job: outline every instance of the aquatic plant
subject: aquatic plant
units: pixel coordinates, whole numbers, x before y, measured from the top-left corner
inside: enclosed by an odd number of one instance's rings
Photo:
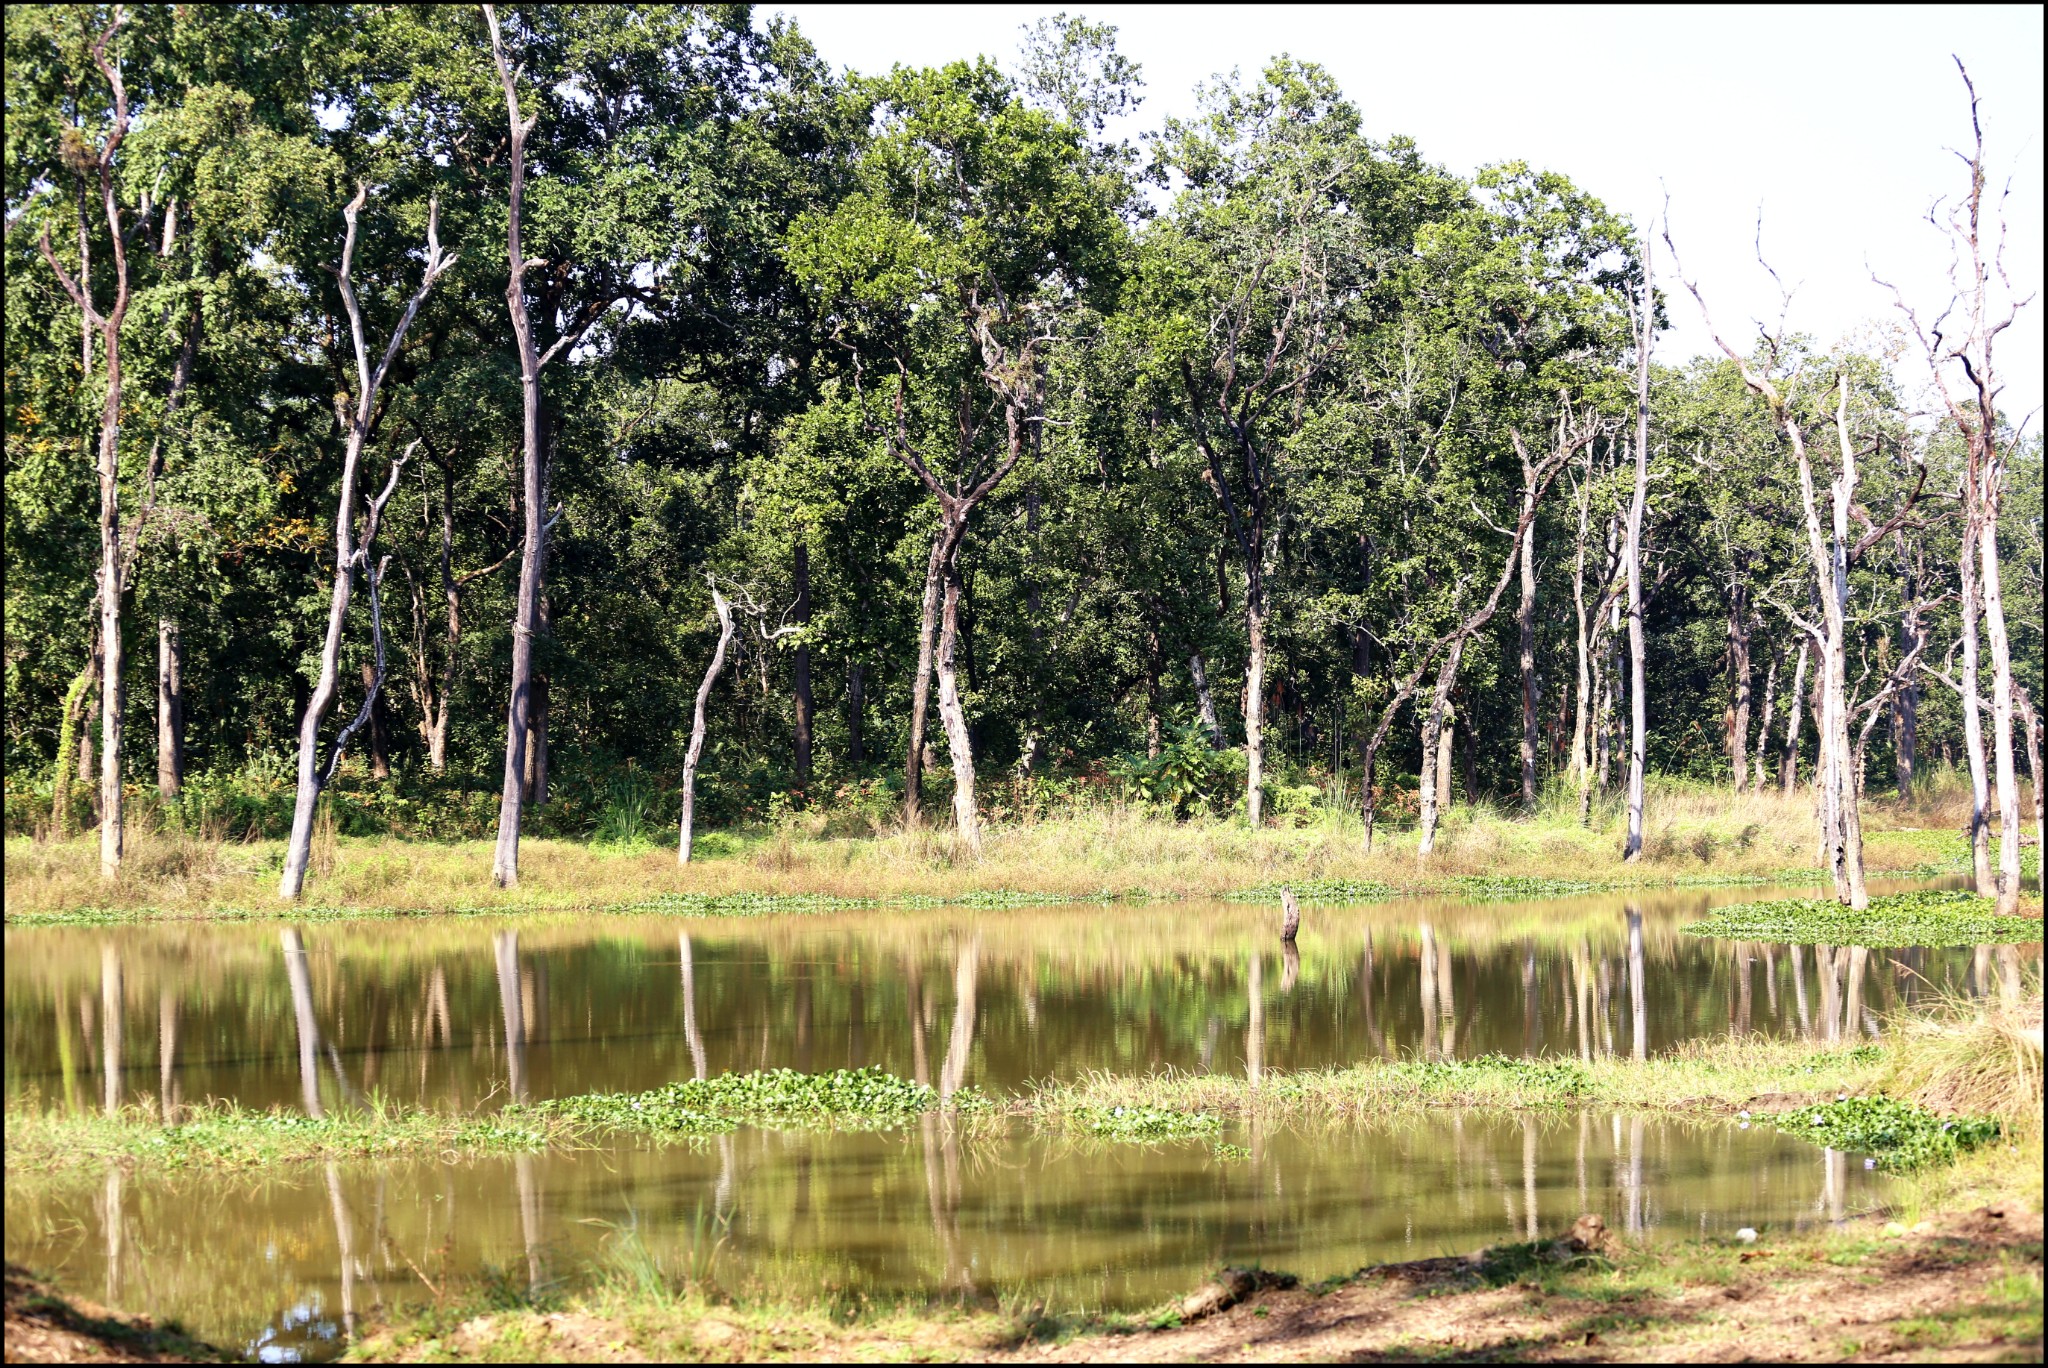
[[[1965,890],[1923,890],[1871,898],[1868,909],[1858,912],[1824,898],[1775,900],[1726,906],[1683,928],[1686,934],[1735,940],[1881,947],[2032,943],[2042,940],[2042,923],[2036,919],[1998,915],[1992,901]]]
[[[1951,1163],[1964,1154],[2001,1137],[2003,1127],[1997,1119],[1985,1117],[1945,1117],[1912,1103],[1884,1096],[1840,1097],[1835,1101],[1801,1108],[1769,1118],[1776,1127],[1830,1148],[1870,1156],[1878,1168],[1898,1172]]]

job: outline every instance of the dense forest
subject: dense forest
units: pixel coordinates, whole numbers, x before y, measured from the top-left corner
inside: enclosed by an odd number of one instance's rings
[[[1106,133],[1142,90],[1111,29],[1064,16],[1039,23],[1002,60],[836,74],[794,27],[735,6],[10,6],[6,14],[6,827],[56,836],[98,821],[107,873],[137,821],[291,840],[283,891],[297,894],[309,830],[498,839],[497,881],[516,883],[519,833],[635,839],[810,810],[878,830],[917,819],[977,832],[1101,795],[1271,825],[1338,808],[1430,836],[1451,801],[1626,811],[1637,844],[1646,771],[1742,790],[1810,785],[1839,895],[1862,905],[1858,804],[1950,766],[1970,775],[1979,890],[2017,893],[2021,769],[2039,775],[2043,467],[2039,431],[2003,412],[1994,344],[2017,310],[1965,76],[1954,130],[1967,162],[1934,213],[1957,249],[1955,298],[1873,297],[1872,325],[1847,341],[1714,314],[1715,282],[1686,274],[1684,222],[1632,223],[1558,172],[1510,160],[1460,177],[1406,138],[1368,139],[1358,110],[1315,63],[1287,58],[1204,87],[1198,114],[1125,142]],[[1721,352],[1686,361],[1654,345],[1678,309],[1713,325]]]

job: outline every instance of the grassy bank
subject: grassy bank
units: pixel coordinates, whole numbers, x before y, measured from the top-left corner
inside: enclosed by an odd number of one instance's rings
[[[862,905],[949,902],[986,906],[1071,899],[1274,897],[1282,880],[1299,885],[1312,897],[1365,901],[1419,891],[1498,900],[1551,896],[1606,888],[1811,880],[1811,813],[1804,799],[1673,787],[1653,795],[1644,861],[1624,865],[1618,826],[1580,827],[1574,813],[1548,811],[1523,820],[1484,807],[1453,810],[1429,859],[1418,859],[1414,833],[1383,830],[1372,853],[1362,851],[1356,816],[1322,812],[1308,826],[1255,832],[1220,820],[1173,822],[1132,807],[1101,805],[1030,824],[990,827],[978,860],[938,829],[864,837],[831,836],[794,818],[775,827],[706,835],[691,866],[678,868],[671,849],[529,839],[522,846],[521,887],[509,892],[489,887],[490,845],[326,836],[316,844],[304,905],[288,908],[274,896],[283,843],[208,840],[163,833],[136,835],[119,879],[99,878],[96,840],[6,840],[5,912],[10,925],[165,917],[253,917],[604,909],[779,912]],[[1959,835],[1905,825],[1883,830],[1884,814],[1873,813],[1866,857],[1873,871],[1929,876],[1960,870],[1967,856]]]

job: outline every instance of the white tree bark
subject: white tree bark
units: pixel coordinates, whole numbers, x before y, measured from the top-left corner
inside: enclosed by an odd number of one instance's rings
[[[720,635],[712,658],[701,681],[695,700],[691,735],[684,764],[682,787],[682,806],[679,827],[678,865],[687,865],[691,860],[694,835],[694,802],[696,777],[706,738],[708,698],[715,682],[725,663],[728,646],[734,630],[734,621],[729,603],[713,583],[711,590],[714,608],[720,623]]]
[[[1627,793],[1627,826],[1623,858],[1632,864],[1642,856],[1647,723],[1645,688],[1645,646],[1642,616],[1642,527],[1647,496],[1649,449],[1649,369],[1654,333],[1651,250],[1646,239],[1643,250],[1644,274],[1636,340],[1638,355],[1634,484],[1625,537],[1624,558],[1628,589],[1627,617],[1630,660],[1630,756]]]

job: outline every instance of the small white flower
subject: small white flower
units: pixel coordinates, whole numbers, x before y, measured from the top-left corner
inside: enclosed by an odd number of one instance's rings
[[[1811,1118],[1811,1124],[1817,1126],[1825,1124],[1823,1117],[1816,1115]]]
[[[1746,1243],[1754,1243],[1758,1237],[1758,1233],[1754,1228],[1744,1227],[1736,1231],[1735,1238],[1739,1241]]]
[[[1750,1117],[1750,1112],[1746,1109],[1738,1112],[1738,1118],[1746,1122]]]
[[[1876,1166],[1875,1158],[1865,1158],[1863,1167],[1867,1170],[1873,1170]]]

